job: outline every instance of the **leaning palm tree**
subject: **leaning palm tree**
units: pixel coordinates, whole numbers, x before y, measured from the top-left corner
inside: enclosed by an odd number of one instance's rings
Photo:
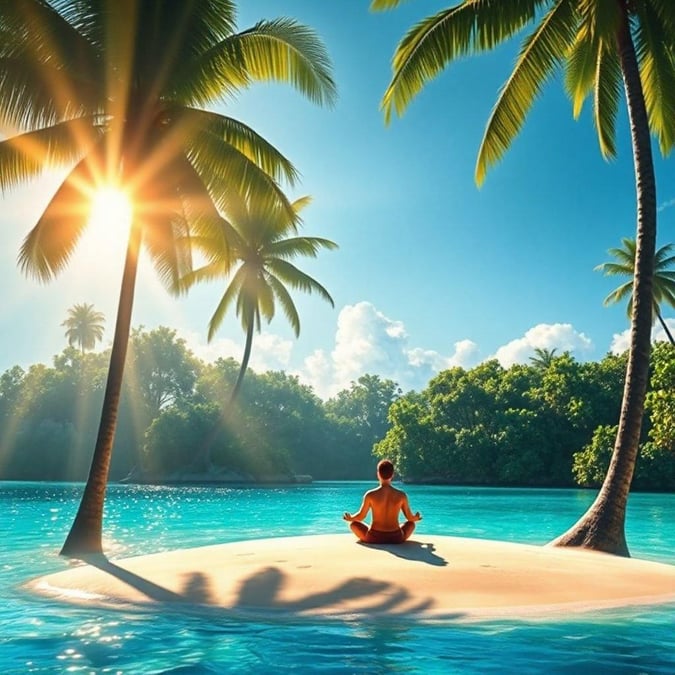
[[[296,267],[290,261],[300,256],[316,257],[320,249],[334,249],[338,246],[332,241],[317,237],[287,236],[298,232],[297,213],[311,201],[307,196],[292,202],[292,217],[281,205],[267,204],[244,196],[230,200],[227,217],[223,222],[224,237],[193,239],[192,244],[198,246],[209,260],[207,264],[187,275],[184,281],[187,287],[197,282],[225,278],[229,279],[224,293],[208,325],[208,342],[213,339],[227,312],[233,304],[246,336],[242,360],[237,379],[230,395],[230,405],[237,398],[248,365],[255,331],[261,332],[261,316],[269,322],[274,318],[277,301],[291,325],[297,338],[300,332],[299,315],[288,288],[310,292],[315,291],[333,306],[333,301],[329,293],[319,282]]]
[[[661,304],[666,303],[675,308],[675,270],[671,269],[675,263],[674,249],[672,244],[662,246],[656,251],[654,260],[653,283],[653,320],[658,319],[671,344],[675,344],[673,337],[660,311]],[[636,246],[635,240],[631,238],[622,238],[622,247],[609,249],[608,253],[616,258],[616,262],[605,262],[594,268],[609,276],[624,276],[630,278],[608,295],[604,300],[605,306],[620,302],[628,297],[627,312],[629,319],[632,314],[633,294],[633,286]]]
[[[68,317],[61,325],[66,327],[65,335],[70,346],[77,344],[80,348],[82,355],[84,355],[85,351],[94,349],[97,341],[102,341],[105,321],[103,313],[96,311],[93,304],[84,303],[80,304],[76,304],[68,310]]]
[[[66,166],[70,170],[23,243],[18,259],[23,270],[46,282],[65,267],[88,220],[90,195],[100,186],[114,184],[125,190],[131,202],[131,222],[107,383],[91,468],[77,515],[60,553],[68,556],[102,552],[102,515],[130,327],[140,245],[144,245],[167,288],[177,291],[179,278],[192,267],[189,252],[175,243],[189,234],[220,231],[218,209],[225,206],[232,191],[282,205],[293,214],[277,182],[294,180],[297,172],[289,161],[248,126],[228,116],[209,111],[206,106],[221,101],[259,79],[288,82],[316,103],[331,102],[335,93],[327,55],[313,31],[287,18],[261,22],[243,32],[236,32],[236,9],[233,0],[124,0],[20,0],[0,4],[0,124],[18,132],[0,143],[0,186],[2,190],[38,175],[45,167]]]
[[[615,130],[622,83],[629,117],[637,190],[637,241],[630,349],[622,407],[614,450],[606,479],[594,503],[575,525],[552,543],[559,545],[582,546],[628,556],[625,534],[625,512],[637,454],[647,385],[652,317],[652,269],[656,237],[656,188],[650,134],[657,134],[662,153],[667,154],[675,142],[675,1],[663,0],[465,0],[417,23],[399,43],[393,61],[393,76],[382,101],[386,121],[393,111],[401,115],[416,94],[451,62],[475,53],[491,50],[533,23],[534,30],[524,39],[512,73],[501,90],[488,121],[478,155],[475,176],[478,184],[482,183],[489,167],[500,160],[521,128],[529,110],[545,84],[555,72],[563,68],[566,88],[572,100],[574,115],[578,116],[588,95],[593,94],[595,123],[602,154],[607,158],[615,156]],[[399,4],[404,0],[371,0],[373,9],[385,9]]]

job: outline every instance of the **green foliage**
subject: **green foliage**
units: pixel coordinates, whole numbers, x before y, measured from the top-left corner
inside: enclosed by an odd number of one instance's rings
[[[516,365],[506,370],[495,361],[486,362],[470,370],[452,368],[437,375],[424,391],[403,396],[390,407],[389,416],[391,426],[385,437],[376,447],[377,456],[389,456],[396,461],[406,480],[421,482],[442,482],[460,484],[564,486],[573,485],[572,463],[574,454],[590,442],[596,427],[614,422],[618,417],[626,358],[608,355],[601,363],[577,363],[567,352],[558,356],[550,354],[544,365],[537,360],[529,366]]]
[[[147,408],[149,416],[154,419],[165,406],[191,398],[201,365],[187,347],[184,339],[177,337],[175,330],[161,326],[147,333],[142,327],[132,331],[127,376],[128,387],[139,395],[140,400]]]
[[[574,455],[573,473],[576,483],[583,487],[598,487],[602,484],[608,469],[617,433],[617,426],[602,425],[595,430],[590,444]]]
[[[222,414],[222,392],[235,382],[240,365],[230,358],[206,365],[196,358],[173,330],[161,327],[151,331],[136,329],[133,334],[133,367],[128,371],[145,375],[127,383],[122,400],[111,477],[121,479],[136,468],[152,479],[167,480],[202,470],[196,462],[207,439],[213,442],[212,460],[216,469],[232,477],[248,476],[263,480],[307,473],[317,480],[372,479],[377,458],[390,457],[405,480],[415,482],[515,486],[597,486],[603,481],[615,439],[627,355],[608,355],[598,362],[579,363],[566,353],[553,357],[549,364],[515,365],[507,369],[492,360],[469,370],[453,368],[438,374],[423,391],[402,394],[395,382],[367,374],[325,403],[295,377],[283,372],[249,373],[227,424],[212,438]],[[71,346],[55,357],[53,367],[37,364],[25,371],[17,366],[0,375],[0,479],[85,480],[90,447],[105,382],[108,353],[83,355]],[[675,351],[668,343],[657,343],[652,354],[651,382],[643,438],[634,481],[637,490],[675,490]]]
[[[646,407],[650,420],[649,438],[656,447],[675,454],[675,348],[665,343],[656,343],[652,353],[652,371],[649,390],[646,400]]]
[[[341,468],[336,467],[337,473],[345,478],[373,475],[373,453],[375,444],[383,439],[389,427],[388,416],[391,405],[401,396],[401,391],[396,383],[388,379],[382,379],[376,375],[364,375],[351,384],[350,388],[342,391],[326,402],[325,407],[328,420],[335,431],[345,437],[343,443]]]

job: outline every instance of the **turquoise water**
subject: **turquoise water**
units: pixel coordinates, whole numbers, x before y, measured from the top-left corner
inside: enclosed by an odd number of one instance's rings
[[[68,566],[57,554],[79,503],[81,484],[0,483],[0,673],[177,673],[186,674],[310,672],[341,673],[675,673],[675,606],[606,611],[550,621],[504,620],[467,624],[456,623],[424,624],[400,618],[293,622],[282,618],[255,622],[236,620],[211,612],[203,614],[167,610],[134,612],[79,608],[33,597],[19,587],[26,580]],[[319,483],[303,486],[252,488],[167,488],[110,485],[105,516],[106,550],[111,558],[274,535],[282,536],[346,532],[341,513],[358,508],[366,483]],[[587,491],[490,489],[408,486],[412,507],[425,515],[414,536],[420,542],[433,533],[543,544],[567,528],[588,507],[594,495]],[[633,494],[629,506],[627,534],[633,556],[675,564],[675,495]]]

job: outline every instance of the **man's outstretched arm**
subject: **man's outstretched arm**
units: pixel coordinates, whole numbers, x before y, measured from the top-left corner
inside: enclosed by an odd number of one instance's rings
[[[402,501],[401,509],[407,521],[418,522],[423,518],[419,512],[413,513],[412,512],[409,505],[408,497],[404,495],[403,503]]]
[[[370,508],[370,497],[368,492],[364,496],[361,506],[358,512],[352,515],[347,512],[344,512],[343,519],[347,521],[362,521],[366,516]]]

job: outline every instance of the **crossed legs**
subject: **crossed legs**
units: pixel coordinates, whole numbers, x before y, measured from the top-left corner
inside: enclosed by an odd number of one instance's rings
[[[375,544],[395,544],[402,543],[408,539],[412,534],[415,528],[415,522],[411,521],[407,521],[397,530],[389,532],[384,532],[372,529],[363,523],[358,521],[351,521],[350,528],[361,542]]]

